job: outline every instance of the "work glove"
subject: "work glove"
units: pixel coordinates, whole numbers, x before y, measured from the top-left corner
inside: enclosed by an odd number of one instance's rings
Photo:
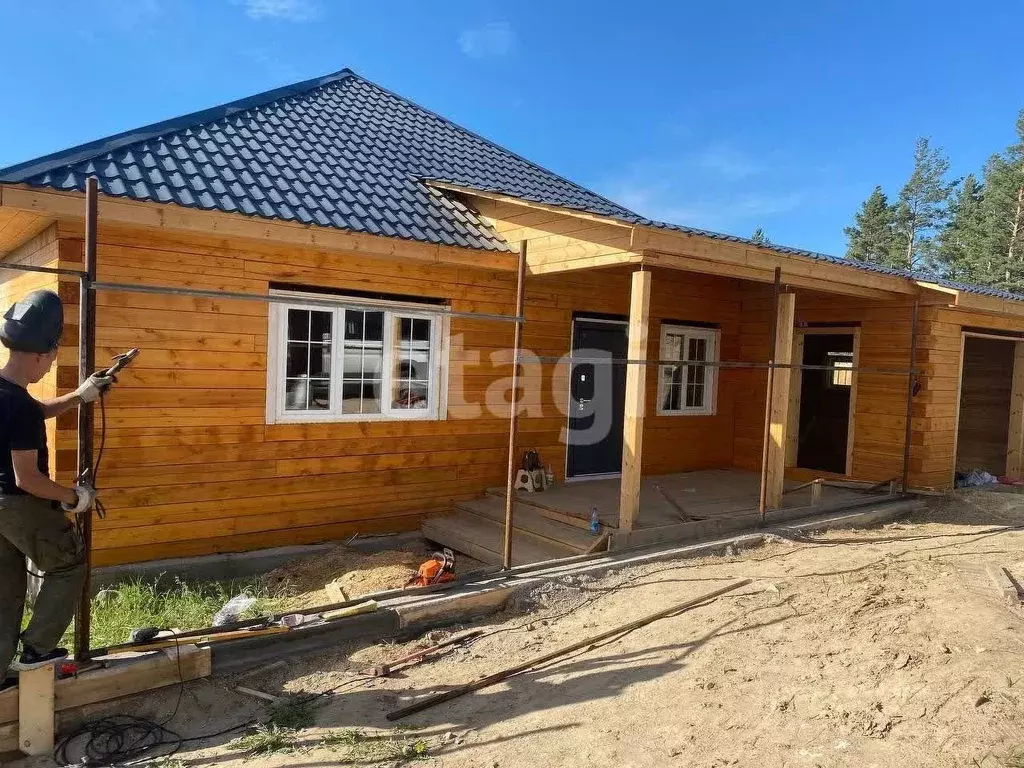
[[[97,493],[96,489],[91,485],[87,483],[76,483],[73,489],[77,495],[77,502],[75,505],[61,504],[62,509],[66,512],[74,514],[80,514],[88,510],[95,500]]]
[[[84,403],[90,403],[95,401],[111,386],[116,382],[116,378],[111,376],[106,376],[103,372],[99,372],[92,375],[76,389],[74,394]]]

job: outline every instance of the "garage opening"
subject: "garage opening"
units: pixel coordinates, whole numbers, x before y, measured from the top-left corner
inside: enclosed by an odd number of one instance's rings
[[[964,340],[963,364],[959,410],[956,461],[957,474],[968,473],[974,470],[982,470],[996,477],[1006,476],[1014,360],[1016,341],[966,336]]]

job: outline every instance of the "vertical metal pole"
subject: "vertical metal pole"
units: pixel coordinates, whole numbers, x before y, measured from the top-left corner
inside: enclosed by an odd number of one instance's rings
[[[98,193],[96,177],[89,177],[86,182],[86,201],[84,259],[84,276],[79,279],[79,381],[83,381],[95,370],[95,326],[96,310],[95,295],[90,286],[96,279],[97,231],[97,215]],[[81,527],[87,568],[85,583],[75,618],[75,658],[80,661],[88,660],[90,652],[91,603],[92,508],[84,513]],[[81,403],[78,410],[78,470],[80,476],[93,466],[93,404]]]
[[[916,376],[915,372],[918,331],[919,297],[915,295],[911,320],[911,337],[909,359],[909,367],[906,403],[906,416],[901,489],[903,493],[907,493],[909,489],[909,471],[912,434],[912,408]]]
[[[773,396],[774,380],[774,367],[777,350],[777,327],[779,310],[781,286],[781,267],[776,267],[774,273],[773,298],[773,309],[770,323],[769,354],[767,374],[765,413],[763,436],[763,444],[758,509],[763,523],[766,515],[767,491],[767,470],[769,454],[768,445],[770,437],[771,419],[771,408]]]
[[[515,497],[514,489],[516,474],[516,451],[518,416],[518,395],[520,354],[524,307],[524,289],[527,249],[527,243],[524,239],[520,244],[516,293],[516,306],[515,313],[517,318],[514,329],[512,387],[510,413],[508,460],[505,505],[503,569],[511,569],[512,561],[513,513]]]

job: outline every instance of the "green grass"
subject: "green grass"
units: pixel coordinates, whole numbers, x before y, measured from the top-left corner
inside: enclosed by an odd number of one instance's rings
[[[291,752],[298,746],[298,737],[294,730],[282,728],[274,724],[266,725],[258,725],[249,733],[230,742],[227,747],[243,751],[248,758],[278,753]]]
[[[311,726],[315,719],[314,701],[307,696],[297,696],[284,699],[273,706],[270,716],[270,723],[284,729],[297,730]]]
[[[93,599],[91,623],[91,646],[95,648],[127,642],[132,629],[149,626],[161,628],[196,629],[210,626],[214,615],[232,596],[243,593],[257,598],[257,602],[242,618],[249,618],[277,611],[283,607],[283,600],[270,593],[265,583],[259,580],[227,582],[188,582],[164,576],[156,580],[133,579],[110,588],[105,599]],[[61,644],[73,643],[73,628],[68,628]],[[31,614],[27,609],[24,624],[28,622]]]
[[[320,747],[341,753],[339,761],[350,763],[372,763],[399,760],[415,760],[428,758],[430,746],[426,740],[405,737],[390,733],[375,735],[369,735],[359,729],[346,729],[331,732],[324,736],[319,743]]]

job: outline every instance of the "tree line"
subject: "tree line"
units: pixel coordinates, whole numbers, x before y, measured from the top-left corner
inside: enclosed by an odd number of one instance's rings
[[[876,186],[854,217],[853,225],[844,229],[847,239],[847,259],[1015,291],[1024,291],[1024,109],[1017,117],[1015,142],[990,157],[978,174],[971,173],[961,179],[949,179],[949,160],[941,149],[933,147],[927,137],[916,140],[913,171],[893,201],[880,186]]]

